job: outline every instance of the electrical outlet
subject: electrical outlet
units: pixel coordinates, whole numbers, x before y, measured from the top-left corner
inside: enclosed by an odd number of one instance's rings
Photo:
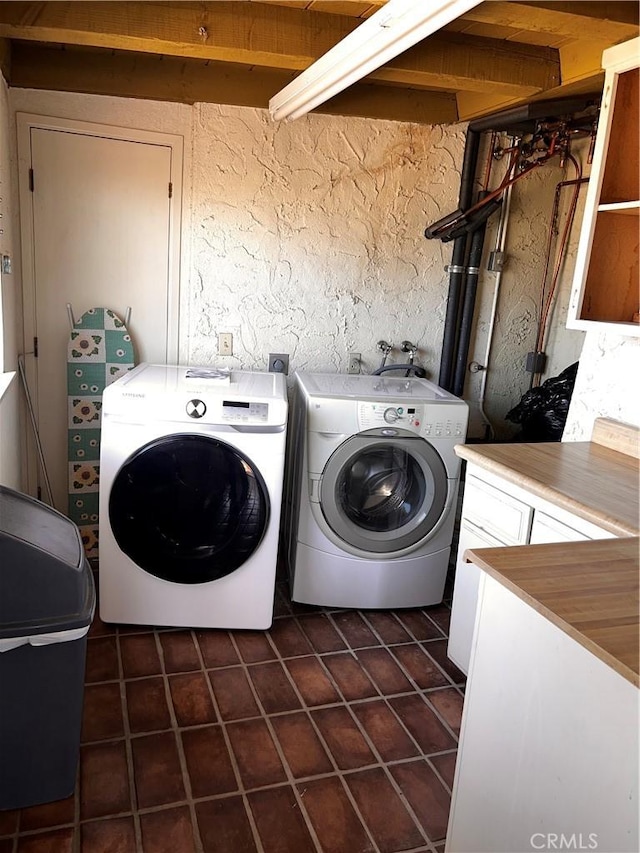
[[[229,332],[227,333],[218,333],[218,355],[223,356],[233,356],[233,334]]]
[[[359,374],[361,371],[361,353],[355,353],[351,352],[349,356],[347,372],[350,374]]]
[[[289,355],[282,353],[270,353],[268,359],[268,371],[279,373],[288,374],[289,362]]]

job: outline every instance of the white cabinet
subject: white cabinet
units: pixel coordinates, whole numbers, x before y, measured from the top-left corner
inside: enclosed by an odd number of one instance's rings
[[[532,509],[528,504],[509,494],[504,489],[496,488],[473,474],[468,474],[465,484],[463,517],[476,528],[495,538],[498,544],[508,545],[525,544],[528,540],[532,514]]]
[[[475,564],[465,562],[462,556],[467,549],[489,547],[497,547],[504,544],[486,532],[467,521],[462,521],[460,529],[456,575],[447,653],[449,657],[463,672],[467,673],[474,628],[481,571]]]
[[[559,542],[579,541],[590,538],[583,533],[551,516],[541,511],[536,511],[534,516],[529,543],[530,544],[539,544]]]
[[[480,569],[464,561],[464,551],[470,548],[492,547],[612,538],[613,534],[479,467],[468,464],[465,481],[448,647],[448,656],[463,673],[468,674],[476,614]]]
[[[468,469],[464,487],[464,498],[457,554],[456,570],[448,648],[447,652],[450,659],[466,674],[468,669],[475,620],[480,568],[463,560],[465,550],[473,548],[524,544],[528,543],[533,511],[530,505],[481,479]]]
[[[638,176],[640,147],[639,138],[639,89],[640,39],[637,38],[606,50],[603,55],[605,82],[592,168],[586,199],[567,323],[568,328],[588,329],[598,327],[614,329],[621,335],[640,335],[638,281],[640,190]]]
[[[638,834],[638,689],[618,672],[482,570],[475,643],[465,701],[445,853],[510,853],[537,850],[591,850],[638,853]]]

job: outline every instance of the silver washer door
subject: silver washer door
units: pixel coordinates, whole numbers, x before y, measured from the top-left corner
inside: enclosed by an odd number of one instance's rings
[[[351,547],[377,554],[382,554],[402,550],[426,538],[440,520],[446,504],[448,489],[446,470],[440,456],[427,441],[406,430],[381,428],[362,432],[348,439],[330,457],[324,469],[320,486],[320,506],[327,524],[339,539]]]

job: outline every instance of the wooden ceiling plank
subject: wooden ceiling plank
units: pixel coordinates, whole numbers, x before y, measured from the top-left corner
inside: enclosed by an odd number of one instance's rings
[[[461,19],[533,31],[543,32],[575,38],[577,34],[587,39],[604,39],[612,44],[632,38],[638,34],[637,13],[637,4],[633,2],[564,2],[544,3],[536,2],[494,0],[482,3],[463,15]],[[635,23],[633,19],[634,14],[631,7],[635,7]]]
[[[263,3],[231,2],[176,3],[116,2],[84,2],[26,3],[22,2],[0,3],[0,36],[43,42],[65,43],[197,58],[295,70],[302,70],[357,27],[360,21],[345,16],[328,15]]]
[[[560,52],[563,84],[571,84],[581,81],[597,78],[602,72],[602,55],[604,50],[610,46],[608,42],[600,40],[593,41],[579,40],[574,41],[560,47]]]
[[[525,96],[560,84],[560,62],[558,53],[555,49],[501,41],[497,39],[484,39],[471,37],[461,34],[441,33],[415,46],[377,71],[374,79],[417,86],[421,85],[421,77],[425,78],[422,84],[436,88],[483,92],[489,88],[498,93],[510,93]]]
[[[293,75],[285,71],[262,69],[256,74],[246,67],[198,60],[101,50],[71,49],[64,50],[27,43],[16,42],[13,46],[12,87],[19,87],[67,91],[185,103],[206,102],[266,108],[271,95],[289,82]],[[457,120],[455,97],[450,94],[357,84],[321,106],[315,112],[428,124],[448,124]]]
[[[312,11],[334,14],[342,14],[359,18],[363,18],[373,11],[378,11],[371,3],[363,2],[353,2],[353,0],[313,0],[309,6]]]
[[[45,42],[63,43],[247,64],[251,66],[294,71],[301,71],[358,24],[356,19],[310,12],[262,3],[195,3],[87,2],[17,3],[0,3],[0,36]],[[476,39],[461,35],[440,32],[373,73],[366,79],[424,89],[483,91],[492,86],[498,92],[526,96],[558,84],[559,62],[557,54],[549,48],[508,43],[495,39]]]
[[[632,0],[588,0],[590,1],[581,3],[579,15],[597,19],[638,25],[640,18],[640,14],[637,3]],[[575,0],[520,0],[526,5],[542,8],[554,12],[562,12],[574,14],[576,10]]]

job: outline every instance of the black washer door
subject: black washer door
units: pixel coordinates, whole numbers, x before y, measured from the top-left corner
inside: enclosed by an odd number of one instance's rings
[[[397,429],[376,429],[362,432],[348,439],[330,457],[323,472],[320,490],[320,505],[327,523],[340,540],[352,548],[376,554],[387,554],[407,548],[426,538],[440,520],[445,509],[448,490],[446,470],[440,456],[428,442],[408,431]]]
[[[213,438],[190,434],[177,434],[153,441],[139,449],[125,462],[114,480],[109,501],[109,514],[112,531],[120,549],[140,567],[154,576],[182,584],[202,583],[226,576],[244,564],[260,544],[267,527],[269,516],[268,493],[262,477],[249,460],[235,448]]]

